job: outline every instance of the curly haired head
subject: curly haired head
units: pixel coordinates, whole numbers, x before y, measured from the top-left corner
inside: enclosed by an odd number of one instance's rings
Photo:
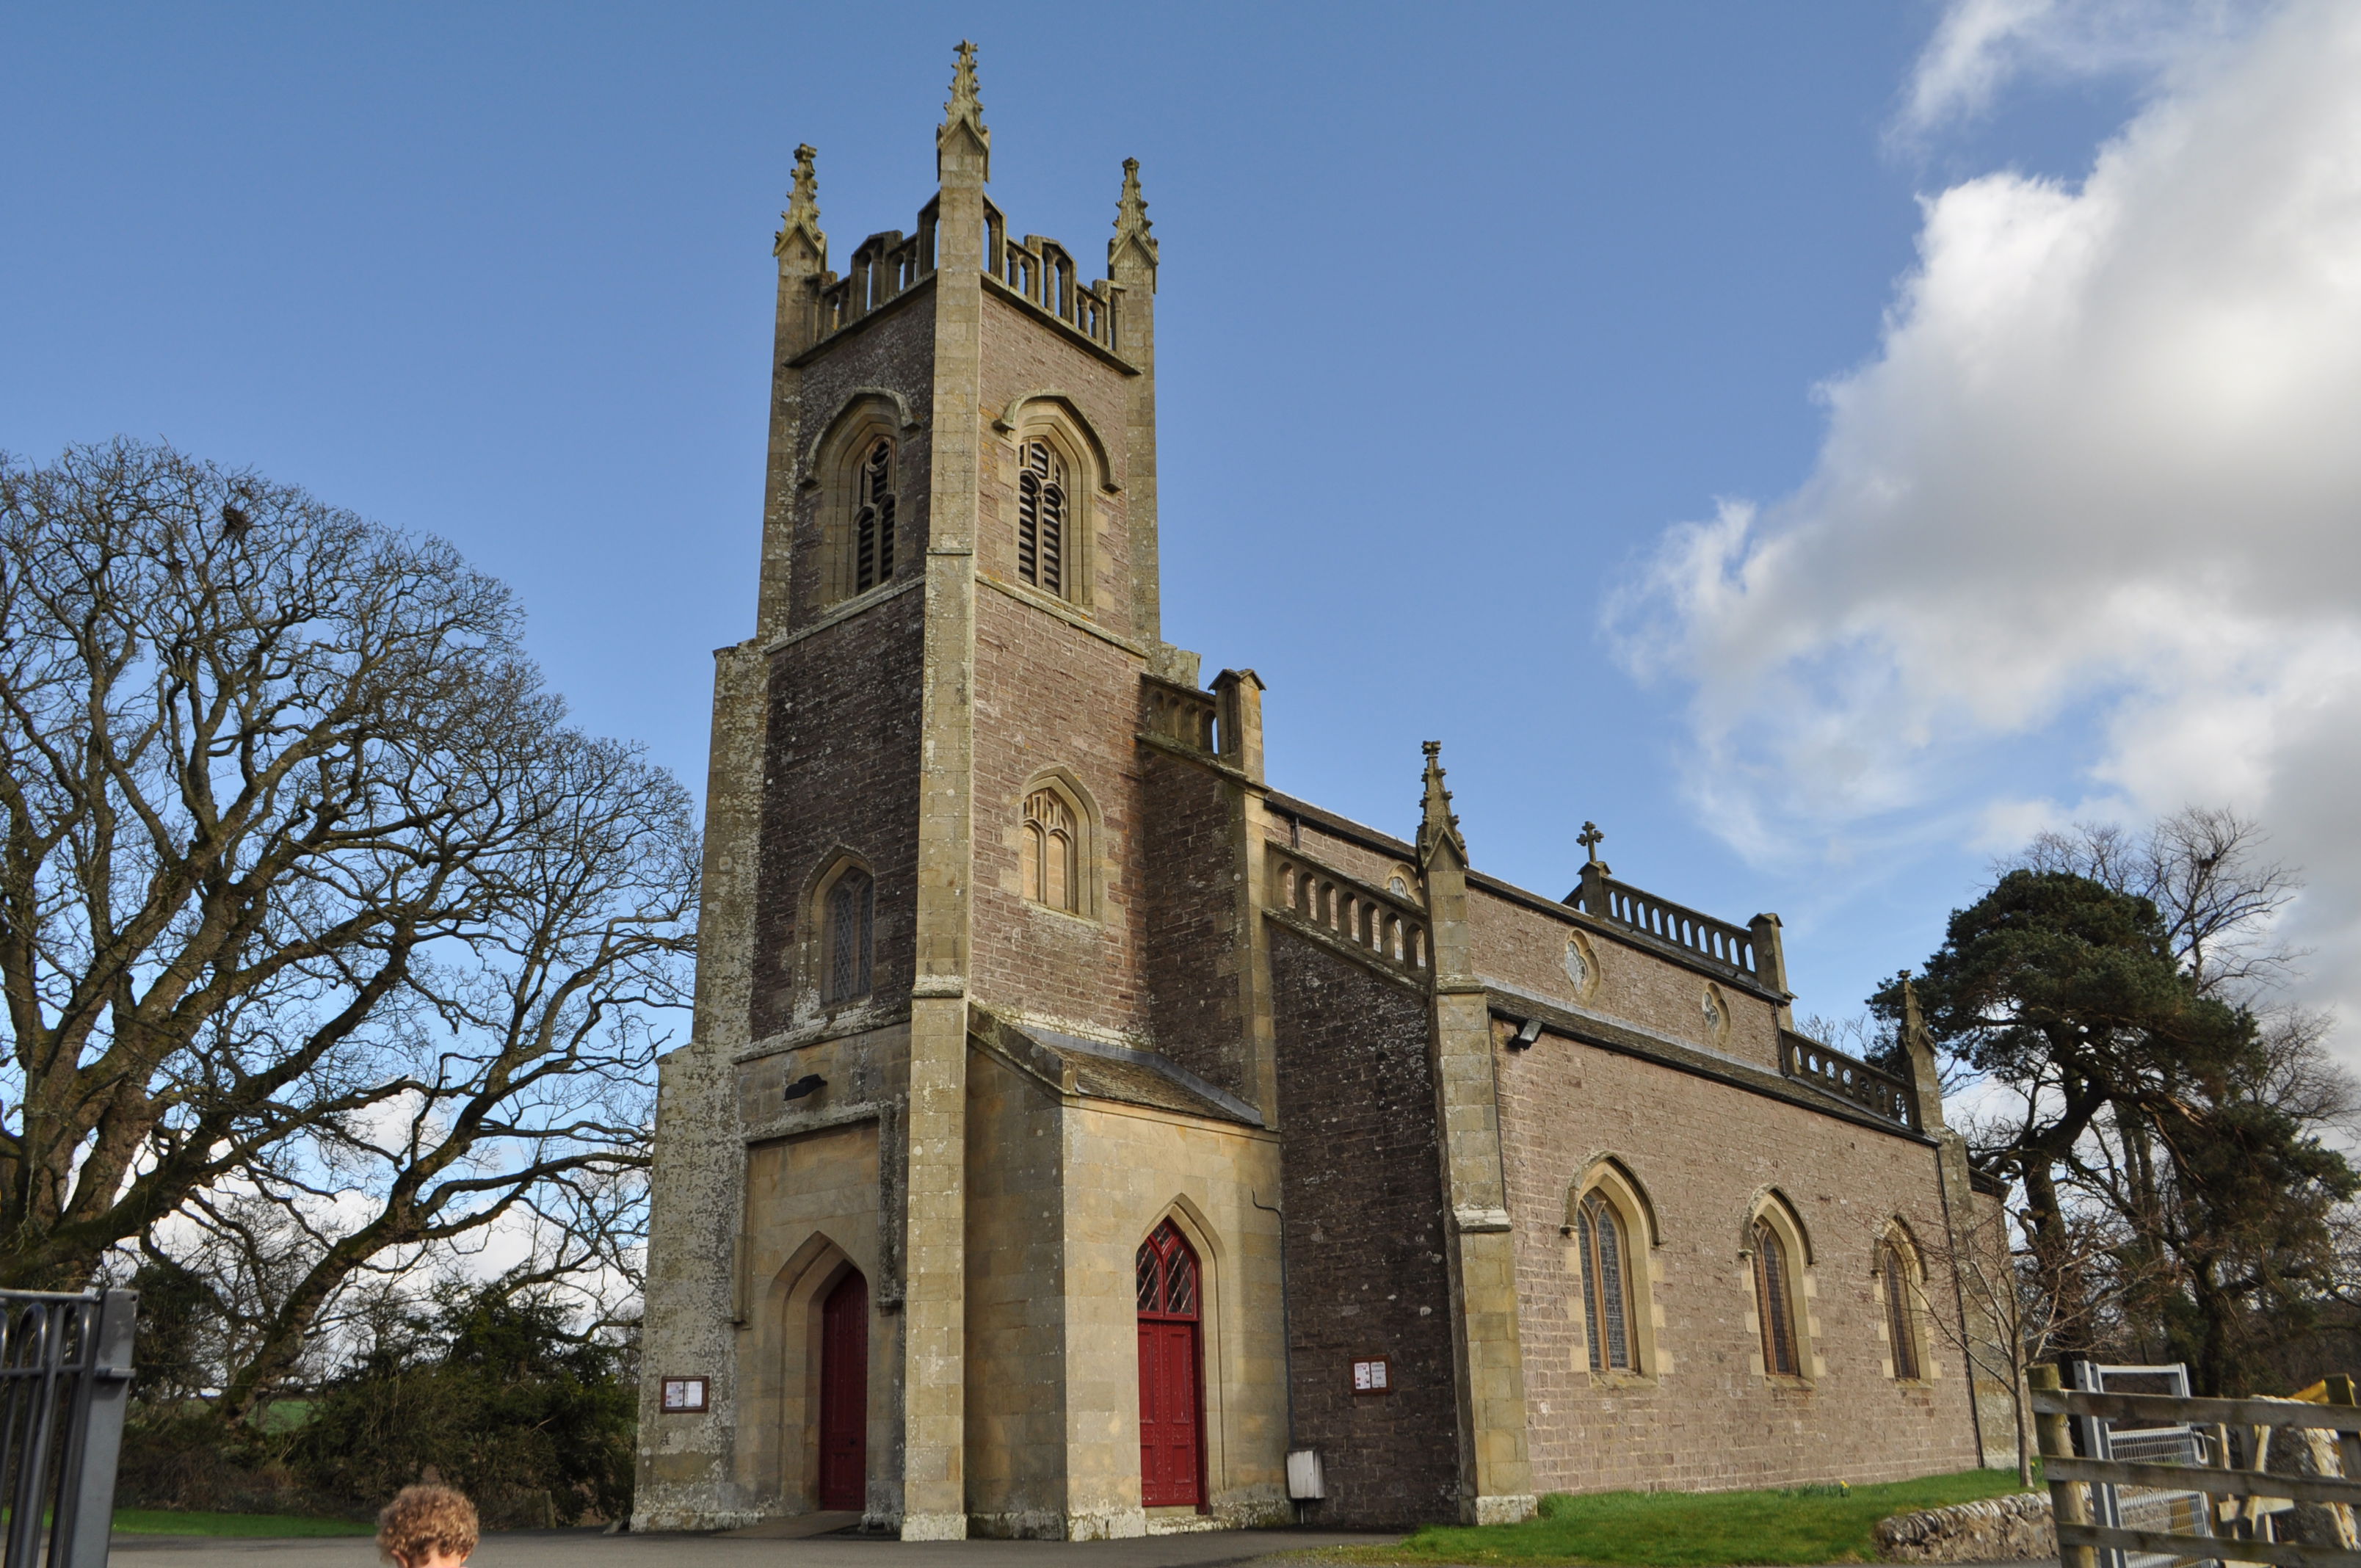
[[[479,1530],[477,1509],[467,1497],[453,1488],[437,1485],[415,1485],[405,1487],[379,1512],[376,1542],[382,1557],[405,1568],[429,1568],[430,1564],[464,1563],[478,1544]]]

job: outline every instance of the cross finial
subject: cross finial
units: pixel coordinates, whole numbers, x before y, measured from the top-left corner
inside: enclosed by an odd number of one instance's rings
[[[1600,864],[1598,850],[1605,836],[1594,822],[1587,820],[1577,837],[1577,843],[1587,850],[1588,863]]]
[[[815,161],[817,150],[807,143],[795,148],[795,169],[789,203],[782,214],[783,228],[775,237],[774,255],[785,255],[790,236],[801,233],[820,257],[826,257],[826,236],[819,229]]]

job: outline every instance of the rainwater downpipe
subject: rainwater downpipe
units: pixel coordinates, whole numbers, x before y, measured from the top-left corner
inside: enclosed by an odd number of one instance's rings
[[[1281,1293],[1282,1376],[1285,1394],[1288,1448],[1291,1453],[1299,1447],[1293,1395],[1292,1353],[1287,1255],[1288,1250],[1283,1212],[1279,1206],[1262,1204],[1256,1190],[1250,1188],[1249,1197],[1252,1206],[1279,1217],[1279,1251]],[[1303,1502],[1290,1498],[1298,1523],[1305,1523]]]

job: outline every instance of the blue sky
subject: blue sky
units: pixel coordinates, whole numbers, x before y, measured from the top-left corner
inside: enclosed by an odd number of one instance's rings
[[[701,786],[712,650],[750,630],[774,273],[768,249],[797,142],[818,146],[822,217],[840,259],[869,231],[906,226],[931,190],[932,141],[957,40],[975,38],[999,202],[1012,225],[1100,256],[1126,156],[1137,156],[1163,258],[1158,306],[1168,638],[1268,681],[1270,773],[1279,786],[1397,832],[1414,824],[1420,740],[1439,738],[1478,864],[1553,894],[1571,885],[1591,817],[1620,875],[1727,918],[1781,910],[1803,1011],[1850,1014],[1876,977],[1922,959],[2008,832],[2078,807],[2171,805],[2172,777],[2118,780],[2138,681],[2078,668],[2014,716],[1905,679],[1915,656],[1862,618],[1874,584],[1784,630],[1698,608],[1664,564],[1730,502],[1763,509],[1719,568],[1730,576],[1764,539],[1829,537],[1828,495],[1848,438],[1821,388],[1847,383],[1882,408],[1944,192],[2078,190],[2103,144],[2245,47],[2246,33],[2113,35],[2072,4],[2015,7],[2079,23],[1976,42],[1982,76],[1929,53],[1993,7],[1960,5],[1037,7],[783,5],[13,6],[0,23],[13,79],[0,118],[9,223],[0,250],[0,445],[32,457],[122,432],[262,470],[393,525],[442,533],[522,592],[537,655],[588,727],[637,740]],[[1786,741],[1838,725],[1853,751],[1887,744],[1842,707],[1866,670],[1895,682],[1895,783],[1854,791]],[[1772,641],[1863,625],[1816,652],[1800,679],[1734,685],[1704,663],[1730,629]],[[1949,704],[1968,713],[1949,750],[1909,727]]]

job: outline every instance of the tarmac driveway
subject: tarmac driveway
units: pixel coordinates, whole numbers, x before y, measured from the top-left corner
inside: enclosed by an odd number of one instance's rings
[[[718,1568],[1218,1568],[1266,1555],[1343,1543],[1399,1539],[1391,1536],[1293,1530],[1196,1532],[1119,1541],[1080,1542],[994,1541],[919,1543],[842,1535],[791,1540],[666,1534],[608,1536],[592,1530],[501,1532],[486,1536],[469,1568],[652,1568],[682,1563]],[[113,1540],[110,1563],[139,1568],[368,1568],[379,1561],[368,1538],[242,1539],[119,1535]]]

